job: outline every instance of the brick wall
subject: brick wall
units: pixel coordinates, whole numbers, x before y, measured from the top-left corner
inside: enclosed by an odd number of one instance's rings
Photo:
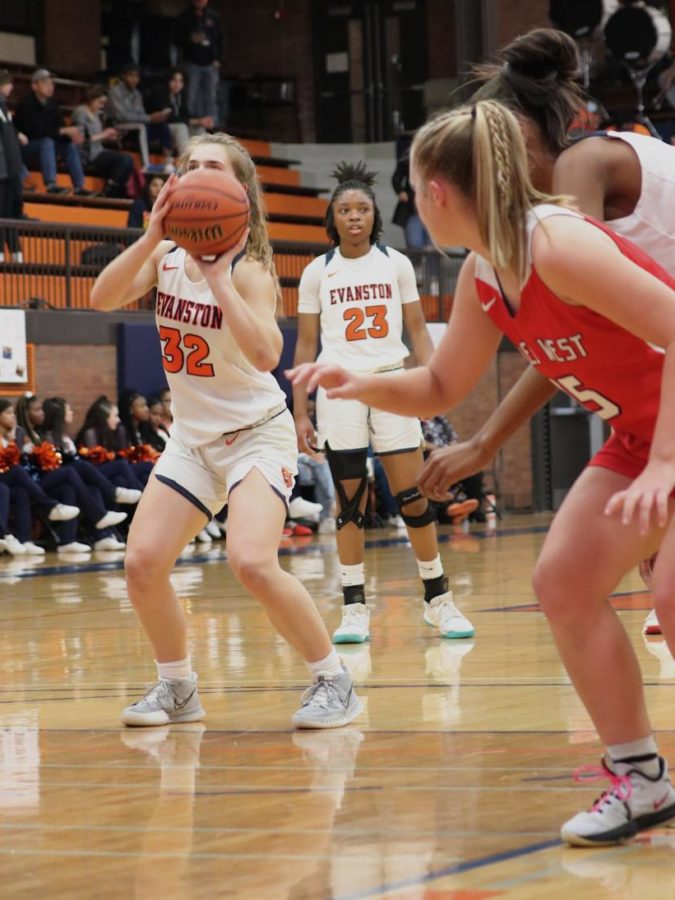
[[[500,353],[470,396],[452,412],[450,418],[461,440],[470,438],[486,420],[525,369],[525,363],[519,353]],[[495,462],[495,470],[499,483],[502,503],[509,508],[518,509],[530,507],[532,503],[532,485],[530,428],[529,423],[520,428],[505,444]]]
[[[454,6],[447,0],[427,0],[428,53],[429,67],[429,78],[447,78],[455,75],[457,68]]]
[[[310,0],[286,0],[283,18],[275,19],[274,13],[282,5],[275,0],[258,0],[254,3],[231,3],[226,0],[212,0],[212,5],[220,14],[226,36],[226,50],[223,71],[225,75],[239,76],[247,74],[286,76],[296,78],[298,113],[302,140],[312,142],[315,138],[314,93],[314,65]]]
[[[117,398],[117,380],[116,347],[111,345],[43,345],[36,346],[36,394],[41,399],[51,396],[61,396],[66,398],[73,407],[75,414],[74,426],[76,430],[81,426],[86,410],[97,396],[105,394],[112,399]]]
[[[43,54],[37,61],[39,65],[48,67],[56,72],[79,73],[87,75],[100,70],[101,42],[101,0],[51,0],[43,5],[44,11],[43,30],[39,44]]]
[[[500,46],[509,42],[517,36],[534,28],[550,26],[548,16],[549,0],[498,0],[498,9],[499,21],[498,38]]]

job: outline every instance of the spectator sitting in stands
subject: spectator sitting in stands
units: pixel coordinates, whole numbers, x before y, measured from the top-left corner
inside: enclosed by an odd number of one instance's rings
[[[29,456],[33,477],[46,493],[65,503],[74,504],[81,510],[81,517],[93,530],[94,550],[118,550],[124,548],[124,544],[115,538],[112,528],[125,520],[128,514],[116,510],[106,509],[104,495],[96,481],[84,481],[77,467],[72,465],[62,465],[63,459],[53,452],[54,446],[48,456],[49,464],[45,465],[44,456],[39,449],[43,442],[39,429],[43,426],[45,415],[41,404],[35,395],[28,394],[18,400],[16,408],[16,442]],[[77,542],[78,521],[73,519],[57,527],[60,541],[56,552],[67,554],[92,552],[89,544]],[[109,496],[114,501],[114,491]]]
[[[75,194],[81,196],[89,196],[93,193],[84,188],[84,174],[78,146],[84,142],[84,135],[78,126],[65,124],[59,105],[53,98],[55,83],[50,72],[42,67],[33,73],[31,83],[32,91],[22,99],[17,108],[15,121],[17,129],[26,135],[28,142],[22,146],[22,157],[28,167],[39,165],[48,193],[57,194],[67,193],[67,189],[57,185],[57,159],[63,159],[71,178]]]
[[[11,507],[11,492],[9,487],[0,481],[0,553],[7,552],[12,555],[23,555],[25,552],[23,545],[14,534],[9,531],[9,519]]]
[[[130,228],[146,228],[152,208],[156,199],[164,184],[164,178],[158,175],[147,176],[141,197],[138,197],[133,203],[129,211],[127,225]]]
[[[117,150],[104,147],[103,141],[118,141],[118,131],[113,127],[104,127],[102,117],[107,98],[105,88],[100,83],[89,87],[85,93],[85,103],[77,107],[73,113],[73,123],[83,130],[85,140],[80,149],[84,164],[92,167],[97,175],[101,175],[107,179],[104,196],[122,198],[127,197],[127,185],[133,169],[133,158],[128,154]]]
[[[210,116],[194,117],[186,105],[184,88],[185,84],[185,77],[181,69],[175,68],[170,71],[167,84],[158,85],[151,94],[146,106],[151,114],[154,110],[172,109],[167,123],[172,135],[174,148],[180,156],[191,135],[202,133],[206,130],[214,128],[214,119]],[[149,131],[151,139],[155,136],[154,130],[157,126],[151,125]]]
[[[20,547],[13,545],[6,547],[13,554],[23,554],[40,556],[45,554],[45,549],[32,542],[32,527],[31,504],[39,509],[51,522],[65,522],[75,518],[81,512],[77,506],[61,503],[47,494],[20,463],[20,450],[16,440],[16,415],[10,400],[0,399],[0,453],[2,453],[2,462],[0,466],[0,482],[9,488],[15,535]]]
[[[22,175],[23,165],[21,151],[21,144],[27,144],[28,140],[25,135],[18,133],[14,126],[7,102],[14,86],[11,74],[6,70],[0,70],[0,218],[17,219],[22,218]],[[6,244],[11,258],[14,262],[24,262],[17,231],[13,229],[0,229],[0,263],[5,261],[5,246]]]
[[[108,97],[111,117],[115,126],[121,131],[134,131],[138,132],[139,146],[143,163],[146,170],[150,165],[148,138],[159,135],[165,159],[164,169],[167,174],[173,172],[173,163],[172,136],[167,123],[171,111],[170,107],[155,111],[150,114],[146,111],[141,93],[138,88],[140,74],[138,66],[133,63],[127,63],[121,71],[119,81],[110,90]],[[157,127],[154,135],[150,133],[150,125]]]

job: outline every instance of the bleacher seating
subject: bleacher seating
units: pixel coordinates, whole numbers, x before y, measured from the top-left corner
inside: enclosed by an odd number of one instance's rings
[[[39,304],[43,302],[53,307],[87,308],[90,289],[102,264],[82,264],[82,252],[95,244],[119,242],[122,247],[138,236],[126,228],[130,200],[46,194],[40,172],[31,172],[25,186],[23,214],[46,225],[42,231],[27,224],[21,231],[23,262],[2,265],[2,289],[0,299],[1,305]],[[239,138],[254,160],[263,187],[270,238],[275,251],[275,261],[283,291],[283,315],[293,317],[297,314],[298,286],[303,269],[314,257],[327,249],[328,243],[323,223],[327,207],[326,189],[301,185],[300,161],[273,156],[269,142],[255,138]],[[66,111],[72,109],[80,100],[85,83],[73,79],[57,78],[55,95]],[[452,298],[451,292],[440,296],[435,292],[421,297],[428,320],[447,319]],[[15,101],[30,87],[30,69],[16,73]],[[104,180],[88,173],[84,185],[89,191],[101,192],[104,186]],[[57,183],[70,188],[70,178],[64,173],[58,173]],[[135,308],[147,308],[147,301],[139,301]],[[157,155],[152,161],[160,164],[164,160]],[[137,168],[141,167],[140,157],[135,153]]]

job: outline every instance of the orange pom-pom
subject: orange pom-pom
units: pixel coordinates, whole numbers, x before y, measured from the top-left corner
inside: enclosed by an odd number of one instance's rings
[[[62,463],[62,455],[53,444],[47,442],[44,442],[34,447],[30,455],[31,458],[40,469],[45,472],[52,471],[60,467]]]
[[[0,473],[4,473],[19,463],[20,456],[20,452],[16,443],[12,443],[5,447],[0,449]]]
[[[148,462],[155,463],[161,454],[154,448],[150,445],[146,444],[142,444],[123,449],[119,452],[119,456],[125,459],[131,463],[144,462]]]
[[[107,449],[99,445],[90,448],[83,446],[78,449],[78,454],[84,459],[95,465],[99,465],[114,460],[115,456],[114,452]]]

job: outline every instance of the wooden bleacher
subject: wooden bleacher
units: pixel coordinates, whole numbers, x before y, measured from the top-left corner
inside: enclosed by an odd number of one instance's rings
[[[82,265],[82,254],[89,247],[119,240],[121,247],[134,237],[125,227],[131,201],[100,197],[82,198],[71,194],[54,195],[46,194],[41,173],[31,172],[24,196],[24,214],[47,224],[41,233],[37,226],[32,233],[27,226],[21,240],[24,263],[6,263],[2,266],[0,304],[9,305],[44,302],[55,307],[88,308],[88,297],[100,265]],[[263,188],[270,237],[275,251],[275,262],[282,286],[284,315],[292,317],[297,314],[298,284],[303,270],[310,261],[329,246],[323,223],[327,208],[326,189],[301,185],[300,161],[273,157],[270,142],[254,138],[238,138],[254,159]],[[86,83],[75,79],[57,78],[55,96],[67,111],[80,102]],[[447,319],[453,296],[447,294],[442,296],[422,296],[422,305],[429,321]],[[12,66],[16,82],[15,101],[30,88],[30,78],[33,68]],[[104,180],[87,174],[84,187],[92,191],[103,191]],[[72,186],[66,173],[58,173],[57,182],[66,187]],[[66,238],[63,229],[54,228],[58,223],[68,227]],[[138,154],[134,154],[138,169],[141,165]],[[141,302],[133,305],[139,309],[148,304]],[[153,157],[153,162],[162,163],[161,157]]]
[[[269,142],[242,138],[243,144],[255,160],[264,191],[264,200],[268,217],[268,230],[273,246],[284,248],[275,257],[282,287],[284,316],[295,316],[297,312],[297,287],[303,268],[328,245],[323,223],[328,201],[320,196],[321,189],[302,187],[296,162],[272,157]],[[84,308],[96,273],[83,273],[75,277],[73,273],[80,265],[83,250],[97,240],[70,240],[67,254],[63,237],[22,237],[24,260],[23,275],[18,271],[5,274],[3,284],[9,302],[21,293],[45,298],[50,305]],[[31,189],[24,192],[24,214],[41,222],[108,229],[126,229],[130,200],[111,200],[103,197],[81,198],[71,194],[47,195],[41,173],[31,172],[27,183]],[[69,297],[59,279],[59,266],[68,266],[73,279]],[[85,179],[85,188],[94,191],[103,191],[104,179],[89,175]],[[67,173],[59,172],[56,182],[65,187],[72,186]],[[140,168],[140,158],[135,154],[137,164]],[[158,156],[152,162],[162,162]]]

